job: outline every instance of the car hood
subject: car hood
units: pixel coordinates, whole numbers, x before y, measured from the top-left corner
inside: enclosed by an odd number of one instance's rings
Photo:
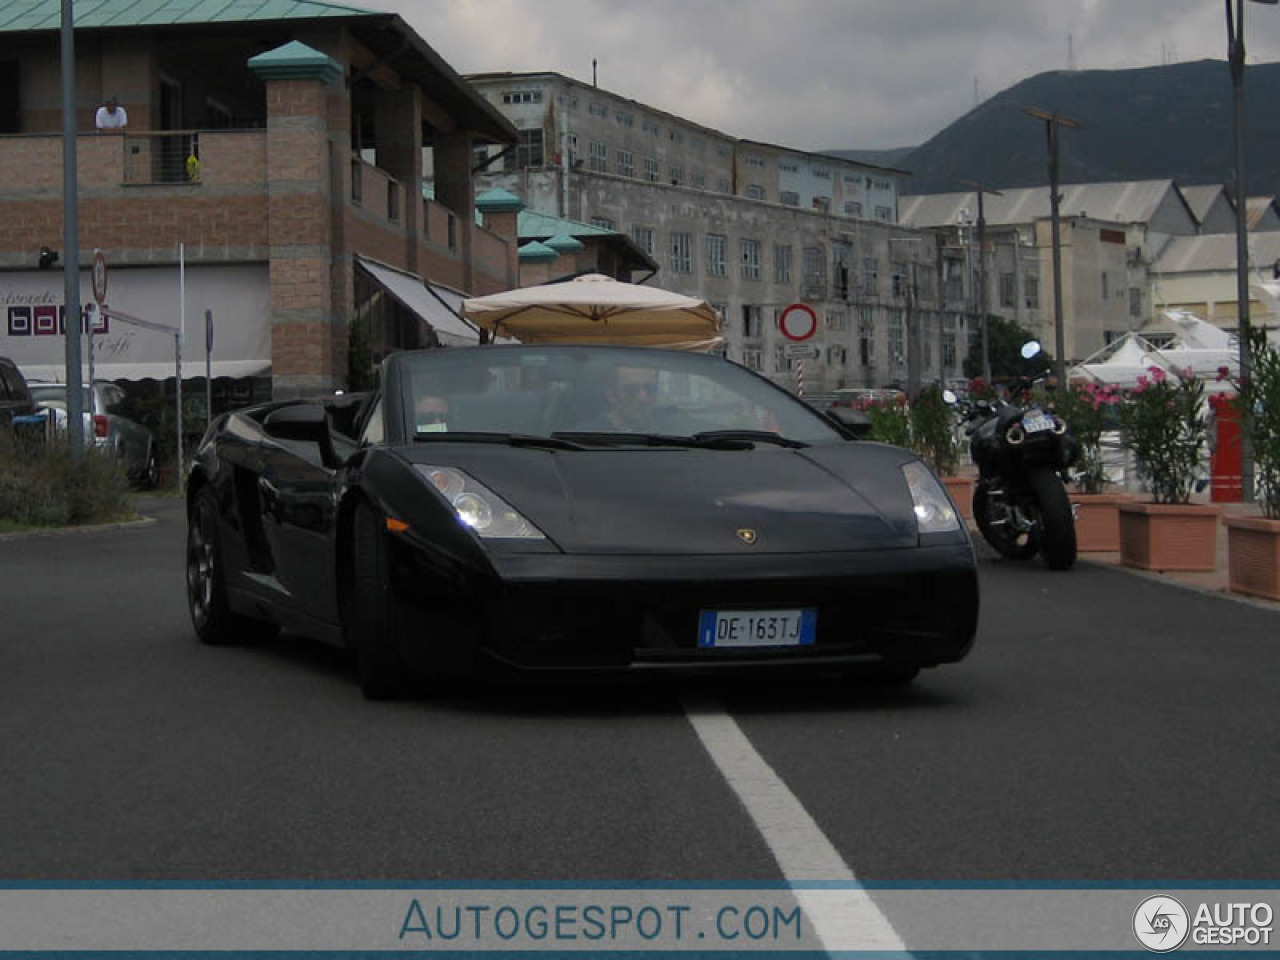
[[[402,451],[413,462],[460,467],[505,499],[566,552],[582,554],[710,554],[831,552],[914,547],[919,542],[911,502],[900,467],[911,456],[894,448],[847,443],[793,450],[770,446],[741,451],[607,448],[587,451],[550,451],[440,442]]]

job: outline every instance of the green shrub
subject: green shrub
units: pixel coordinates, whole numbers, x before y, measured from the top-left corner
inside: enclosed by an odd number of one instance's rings
[[[870,423],[870,438],[876,441],[909,449],[911,445],[911,423],[909,414],[905,404],[891,400],[872,404],[867,409],[868,418]]]
[[[80,459],[73,459],[65,443],[43,443],[15,437],[11,431],[0,428],[0,520],[21,526],[54,526],[101,523],[132,516],[126,472],[116,456],[87,449]]]

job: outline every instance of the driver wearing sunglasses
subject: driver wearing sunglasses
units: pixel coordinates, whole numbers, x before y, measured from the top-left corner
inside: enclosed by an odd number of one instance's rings
[[[615,370],[613,383],[604,392],[609,407],[601,416],[579,429],[603,432],[650,432],[653,428],[653,417],[659,393],[658,372],[650,367],[619,366]]]

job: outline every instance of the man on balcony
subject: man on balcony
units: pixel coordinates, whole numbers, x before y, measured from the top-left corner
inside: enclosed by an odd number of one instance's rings
[[[97,130],[105,130],[122,129],[127,126],[127,114],[123,107],[118,106],[115,94],[109,94],[105,100],[104,105],[98,108],[95,119]]]

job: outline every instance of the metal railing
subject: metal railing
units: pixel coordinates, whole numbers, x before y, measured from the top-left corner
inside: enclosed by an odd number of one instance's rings
[[[124,138],[124,183],[129,184],[169,184],[198,182],[200,178],[199,135],[197,131],[168,131],[152,133],[125,133]]]

